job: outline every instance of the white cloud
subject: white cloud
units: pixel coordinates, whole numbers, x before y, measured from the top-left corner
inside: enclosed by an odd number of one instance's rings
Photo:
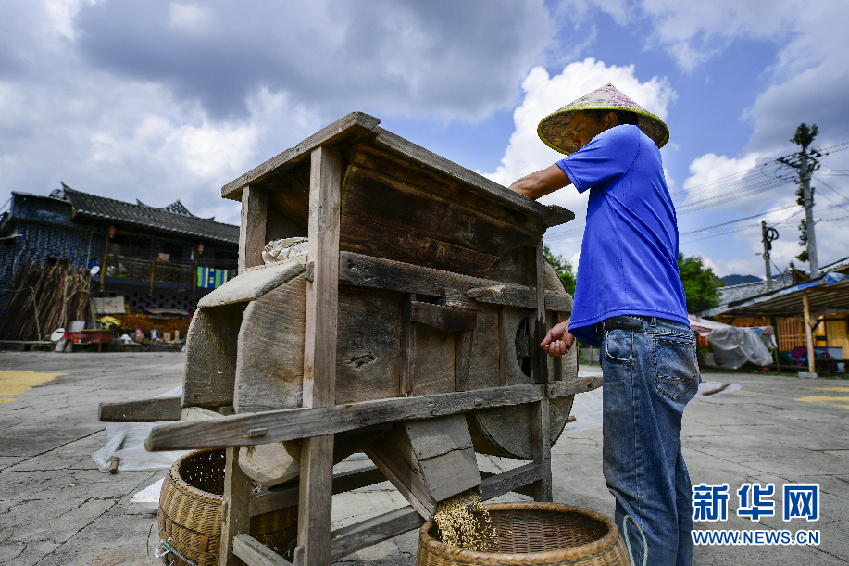
[[[100,0],[46,0],[42,2],[4,3],[0,32],[0,191],[47,193],[64,181],[76,189],[132,202],[136,197],[153,206],[164,206],[180,198],[193,213],[235,223],[239,221],[238,206],[219,198],[219,187],[352,110],[365,110],[383,116],[477,120],[516,103],[518,82],[542,57],[555,29],[543,0],[516,3],[506,0],[486,4],[381,0],[352,4],[325,1],[266,4],[156,0],[142,3],[105,2]]]
[[[668,0],[644,0],[643,13],[653,19],[655,27],[651,43],[666,47],[684,69],[692,69],[737,40],[755,40],[773,43],[776,47],[776,59],[767,76],[773,81],[744,112],[742,118],[752,124],[753,132],[746,150],[738,158],[708,154],[695,159],[690,166],[691,176],[683,183],[691,201],[699,196],[692,191],[705,190],[704,184],[731,174],[739,175],[765,160],[799,151],[789,140],[799,123],[818,124],[820,133],[813,145],[823,148],[849,141],[849,107],[845,100],[849,87],[849,69],[844,60],[849,47],[849,37],[845,32],[845,22],[849,20],[849,4],[841,0],[824,0],[801,7],[794,0],[754,0],[747,2],[716,0],[695,5]],[[824,198],[818,198],[814,216],[825,220],[816,224],[820,265],[849,255],[844,236],[846,222],[828,220],[847,215]],[[783,269],[793,260],[799,268],[806,266],[794,258],[803,250],[798,244],[798,224],[802,214],[781,222],[795,210],[790,209],[765,216],[770,225],[778,224],[782,239],[773,244],[772,260]],[[734,218],[743,214],[791,205],[795,202],[794,187],[790,185],[744,199],[737,199],[716,210]],[[758,218],[752,221],[752,230],[735,233],[736,251],[751,250],[751,259],[717,260],[720,269],[759,273],[763,271],[763,260],[753,254],[762,250]],[[832,169],[849,169],[849,154],[836,153],[823,159],[823,166]],[[718,255],[731,255],[727,247],[713,250]],[[826,188],[825,195],[846,206],[837,195],[829,194]],[[836,180],[838,186],[845,194],[849,188]],[[714,183],[711,188],[716,192],[720,188]],[[735,187],[725,186],[726,192]]]
[[[609,82],[645,108],[662,118],[666,118],[668,105],[676,95],[666,80],[656,77],[642,83],[634,74],[634,67],[609,66],[592,58],[568,65],[559,75],[552,77],[541,67],[533,68],[521,86],[525,94],[521,105],[514,112],[515,129],[498,169],[485,175],[498,183],[506,185],[532,172],[548,167],[564,156],[542,143],[537,134],[537,126],[541,119],[561,107]],[[542,198],[541,202],[563,206],[582,214],[587,196],[578,195],[576,191],[565,189]]]
[[[559,75],[552,77],[541,67],[533,68],[523,83],[524,98],[521,105],[514,111],[515,130],[511,137],[500,166],[493,172],[483,174],[489,178],[506,186],[529,173],[549,167],[564,156],[542,143],[537,134],[537,127],[540,120],[552,112],[585,94],[610,82],[642,106],[663,119],[667,116],[669,102],[677,96],[666,80],[656,77],[642,83],[635,75],[633,66],[620,67],[588,58],[582,61],[569,64]],[[577,268],[579,257],[579,250],[588,194],[580,195],[571,186],[541,198],[543,204],[555,204],[576,212],[576,220],[561,227],[554,228],[546,242],[555,254],[565,256]]]
[[[209,30],[213,21],[212,15],[206,10],[196,5],[190,4],[175,4],[169,5],[169,27],[191,33],[201,33]]]

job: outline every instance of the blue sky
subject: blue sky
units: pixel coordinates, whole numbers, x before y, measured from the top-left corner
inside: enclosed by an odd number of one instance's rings
[[[179,198],[197,215],[238,223],[238,205],[219,198],[219,187],[353,109],[379,116],[385,128],[504,184],[551,163],[559,156],[536,139],[536,123],[543,116],[609,81],[668,122],[672,140],[662,151],[667,178],[679,212],[682,252],[702,256],[717,274],[748,273],[763,276],[759,221],[775,225],[781,234],[771,257],[783,270],[800,251],[793,183],[779,183],[764,164],[795,149],[788,141],[799,122],[819,124],[817,146],[841,149],[849,139],[848,3],[844,0],[797,1],[783,0],[708,0],[695,4],[671,0],[543,0],[458,2],[401,0],[284,2],[59,0],[0,2],[0,197],[4,202],[12,191],[46,194],[64,182],[81,191],[162,207]],[[849,150],[826,156],[815,179],[821,266],[849,255],[844,232],[849,223]],[[568,188],[542,199],[575,210],[575,223],[552,229],[545,238],[554,251],[577,263],[586,200]],[[716,207],[695,206],[707,196]]]

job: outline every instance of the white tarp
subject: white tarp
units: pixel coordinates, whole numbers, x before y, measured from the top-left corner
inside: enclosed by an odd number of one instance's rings
[[[771,361],[770,348],[775,347],[774,333],[772,327],[738,327],[718,322],[705,320],[690,314],[689,319],[693,330],[705,338],[713,347],[714,359],[719,367],[725,369],[739,369],[747,360],[759,366],[767,366]]]
[[[189,451],[164,451],[150,452],[145,449],[144,442],[153,427],[162,423],[158,422],[106,422],[106,429],[107,436],[105,446],[91,454],[100,471],[108,472],[110,468],[112,457],[116,455],[119,459],[119,471],[135,471],[169,469],[175,460]],[[179,386],[159,396],[171,396],[180,395],[182,386]]]

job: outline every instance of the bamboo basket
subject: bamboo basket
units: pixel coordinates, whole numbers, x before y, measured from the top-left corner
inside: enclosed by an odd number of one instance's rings
[[[439,540],[438,528],[432,522],[424,523],[419,532],[417,566],[526,566],[549,565],[592,566],[630,566],[628,552],[615,524],[603,515],[586,509],[553,503],[529,502],[512,502],[486,505],[497,537],[495,541],[487,537],[490,546],[485,552],[469,550],[446,545]]]
[[[160,549],[158,554],[166,565],[187,566],[217,566],[221,530],[221,510],[224,481],[225,449],[204,449],[194,451],[177,460],[172,466],[161,490],[157,516],[160,539]],[[295,539],[297,530],[297,505],[289,508],[268,512],[251,518],[250,535],[278,553],[283,553]]]

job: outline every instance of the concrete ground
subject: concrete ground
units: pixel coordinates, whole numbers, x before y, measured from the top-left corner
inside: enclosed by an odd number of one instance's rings
[[[98,471],[91,454],[106,443],[105,424],[95,421],[97,403],[155,396],[179,386],[185,356],[178,353],[146,353],[62,354],[0,351],[0,564],[116,566],[160,564],[154,555],[158,537],[153,514],[130,503],[132,495],[165,475],[164,471],[105,473]],[[849,381],[731,373],[705,373],[705,381],[740,384],[739,390],[696,400],[684,412],[683,450],[694,484],[729,484],[729,521],[722,523],[698,523],[699,529],[819,529],[819,546],[698,546],[695,551],[696,565],[741,564],[849,564]],[[575,400],[579,420],[569,426],[553,449],[554,501],[595,509],[612,517],[614,505],[601,473],[602,436],[596,413],[599,397],[587,392]],[[334,497],[333,527],[347,525],[407,503],[386,483]],[[416,533],[409,533],[352,555],[341,563],[354,566],[412,565],[415,561]],[[785,524],[781,519],[781,487],[788,483],[818,483],[820,520],[812,524],[798,518]],[[737,516],[738,500],[736,492],[742,483],[775,484],[776,515],[756,523]],[[516,463],[480,457],[481,468],[494,471]],[[353,467],[369,462],[355,461],[339,465]],[[524,498],[510,493],[505,499]]]

